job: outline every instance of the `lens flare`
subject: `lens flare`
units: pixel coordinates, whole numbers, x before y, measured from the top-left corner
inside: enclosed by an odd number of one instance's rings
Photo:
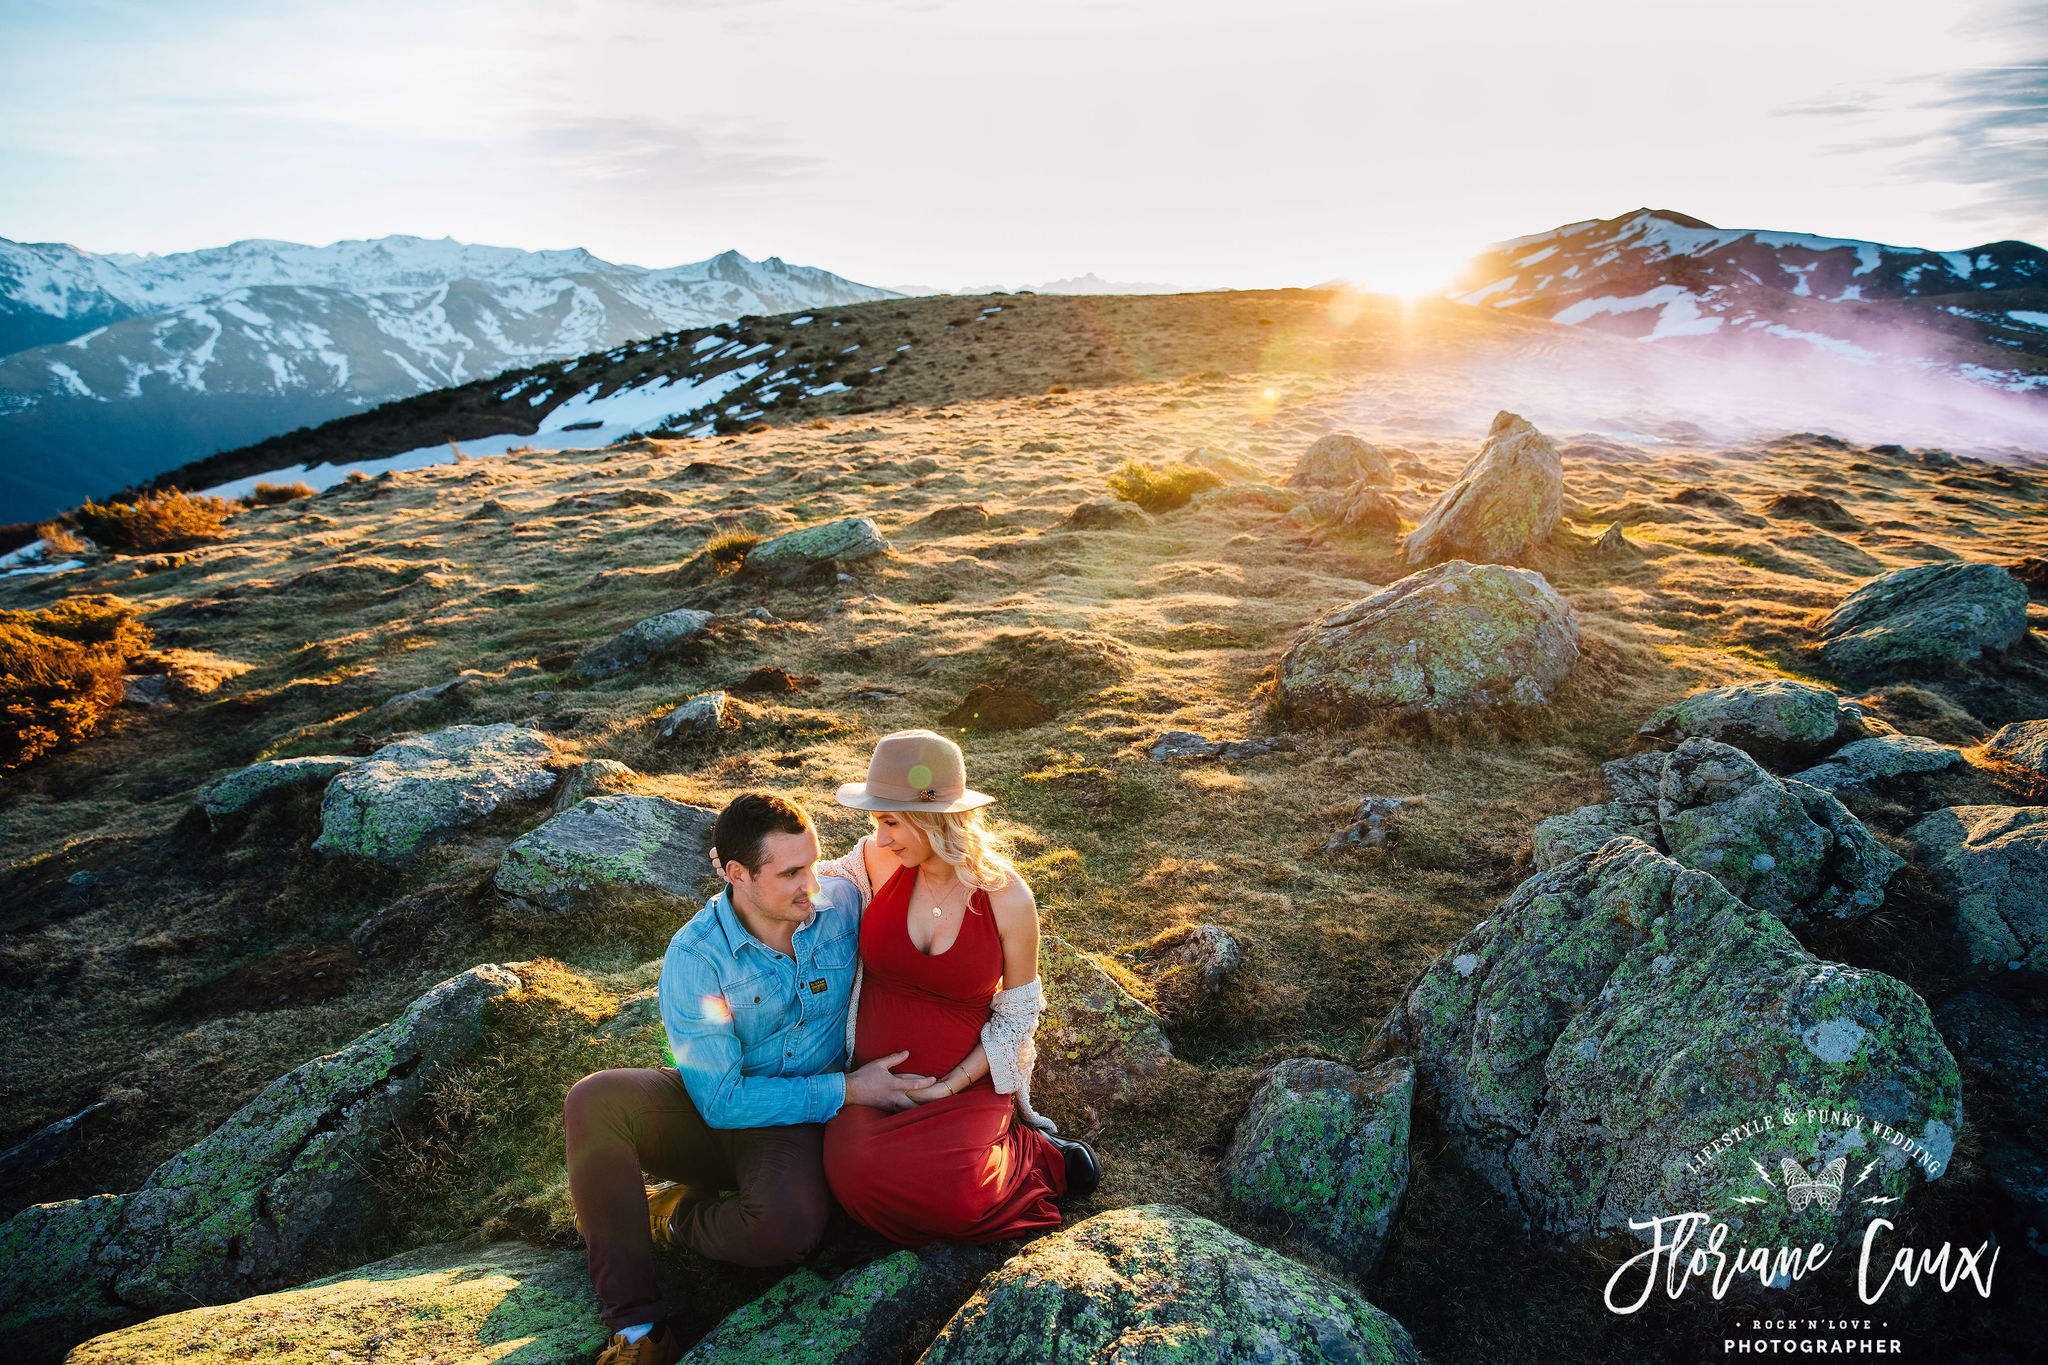
[[[722,996],[715,994],[706,994],[699,999],[702,1016],[707,1022],[718,1023],[730,1023],[733,1017],[728,1003]]]

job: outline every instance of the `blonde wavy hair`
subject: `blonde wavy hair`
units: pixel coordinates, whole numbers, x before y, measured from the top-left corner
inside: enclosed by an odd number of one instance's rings
[[[962,879],[971,886],[992,892],[1004,886],[1012,874],[1022,878],[1010,856],[1011,837],[984,821],[980,807],[964,811],[936,813],[907,810],[871,813],[877,816],[889,814],[905,820],[927,837],[936,855],[953,867]]]

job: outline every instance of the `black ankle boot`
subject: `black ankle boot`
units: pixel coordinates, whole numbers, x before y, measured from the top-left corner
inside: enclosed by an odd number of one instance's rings
[[[1092,1195],[1100,1185],[1102,1171],[1098,1156],[1088,1144],[1078,1139],[1069,1139],[1047,1132],[1046,1139],[1063,1154],[1068,1196],[1085,1197]]]

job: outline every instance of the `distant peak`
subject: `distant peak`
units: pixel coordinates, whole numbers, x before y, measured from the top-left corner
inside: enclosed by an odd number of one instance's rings
[[[1713,224],[1689,215],[1670,210],[1651,209],[1644,207],[1622,216],[1625,219],[1648,217],[1668,222],[1681,227],[1704,230],[1717,230]]]

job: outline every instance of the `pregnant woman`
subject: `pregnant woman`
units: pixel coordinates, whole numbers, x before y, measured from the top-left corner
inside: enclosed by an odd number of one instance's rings
[[[1061,1138],[1030,1106],[1031,1035],[1044,1004],[1037,963],[1039,930],[1034,896],[978,813],[993,797],[967,789],[959,746],[929,730],[889,734],[876,746],[865,782],[845,784],[836,793],[840,804],[872,813],[874,831],[838,862],[819,864],[819,872],[853,879],[866,900],[849,1028],[852,1068],[901,1050],[910,1054],[897,1070],[939,1078],[900,1113],[848,1103],[826,1124],[824,1170],[836,1198],[855,1220],[906,1246],[941,1240],[978,1243],[1016,1237],[1059,1224],[1055,1198],[1092,1193],[1101,1177],[1095,1154],[1085,1143]]]

